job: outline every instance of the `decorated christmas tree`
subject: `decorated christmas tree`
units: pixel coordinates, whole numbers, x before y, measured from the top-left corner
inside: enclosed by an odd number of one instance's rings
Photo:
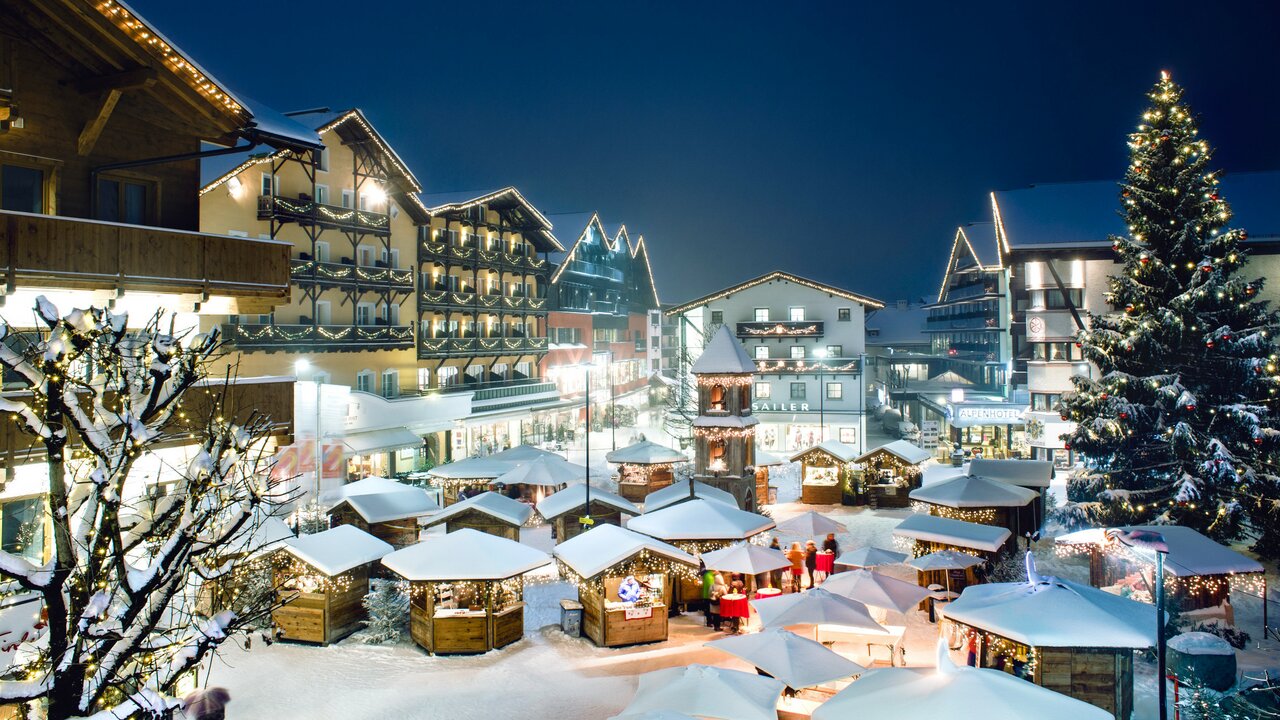
[[[1246,231],[1226,228],[1232,212],[1219,187],[1219,174],[1210,168],[1211,148],[1199,135],[1196,118],[1183,100],[1183,91],[1165,73],[1148,94],[1151,104],[1129,141],[1131,160],[1119,195],[1129,235],[1111,238],[1122,269],[1111,277],[1107,299],[1114,312],[1090,317],[1089,328],[1079,334],[1079,346],[1100,373],[1072,379],[1076,389],[1062,398],[1061,413],[1078,425],[1064,440],[1085,459],[1085,468],[1069,482],[1067,518],[1095,525],[1170,523],[1192,527],[1218,539],[1234,538],[1250,527],[1259,536],[1258,549],[1274,557],[1280,547],[1272,498],[1280,498],[1280,481],[1272,473],[1278,444],[1274,411],[1278,382],[1272,335],[1278,319],[1259,298],[1263,280],[1244,277]]]

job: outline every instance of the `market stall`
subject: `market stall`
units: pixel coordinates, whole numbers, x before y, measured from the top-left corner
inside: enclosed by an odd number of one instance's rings
[[[784,465],[787,461],[780,457],[764,450],[757,446],[754,450],[754,463],[756,482],[757,504],[761,506],[772,504],[776,502],[776,493],[771,491],[770,481],[771,473],[770,468]]]
[[[1024,533],[1038,531],[1036,504],[1040,494],[1033,490],[970,474],[961,475],[912,490],[909,495],[916,512],[969,522],[1006,528],[1013,538],[1023,537]]]
[[[197,601],[200,613],[210,616],[225,609],[237,610],[237,600],[242,593],[255,586],[271,587],[271,556],[294,536],[292,529],[279,518],[266,514],[259,508],[255,508],[228,541],[220,547],[217,557],[204,557],[201,573],[206,579],[201,585]]]
[[[1155,647],[1156,616],[1153,606],[1064,580],[1034,576],[1034,582],[998,583],[967,587],[958,599],[942,607],[944,637],[951,637],[951,646],[976,655],[977,666],[1001,670],[1106,710],[1121,720],[1128,720],[1133,710],[1133,651]]]
[[[548,555],[528,546],[470,528],[464,528],[444,535],[427,538],[418,544],[392,553],[382,559],[382,564],[410,583],[410,634],[414,641],[430,653],[482,653],[521,640],[524,629],[523,574],[552,562]]]
[[[337,490],[335,499],[326,510],[331,526],[352,525],[373,535],[397,548],[405,547],[418,541],[418,519],[439,511],[439,506],[424,489],[408,485],[387,478],[369,477],[353,483],[345,485]]]
[[[912,489],[920,488],[923,476],[923,467],[931,457],[930,453],[905,440],[896,440],[874,449],[855,458],[855,462],[861,469],[857,471],[861,490],[872,507],[906,507],[909,501],[907,495]]]
[[[853,447],[833,440],[827,440],[794,454],[789,460],[801,462],[801,501],[806,504],[838,504],[842,502],[843,489],[851,479],[858,452]]]
[[[587,476],[587,467],[571,463],[558,456],[548,453],[520,463],[505,473],[494,479],[492,486],[509,497],[517,498],[524,502],[535,504],[543,499],[575,482],[583,482]]]
[[[583,606],[582,632],[600,647],[613,647],[666,640],[668,636],[668,610],[672,601],[672,579],[679,577],[691,580],[697,579],[698,559],[673,546],[636,532],[612,525],[600,525],[557,546],[554,552],[563,578],[577,585],[579,600]]]
[[[1032,490],[1038,494],[1038,500],[1034,503],[1035,515],[1033,519],[1036,528],[1043,525],[1047,511],[1047,497],[1055,472],[1054,463],[1048,460],[1006,459],[1002,460],[977,458],[969,462],[969,474],[979,476]]]
[[[737,507],[737,502],[733,495],[726,491],[696,480],[682,480],[647,495],[644,499],[644,507],[646,512],[653,512],[684,501],[698,498],[715,501]],[[691,491],[690,482],[693,486]]]
[[[913,514],[901,522],[893,531],[896,540],[909,546],[913,557],[919,557],[942,550],[952,550],[973,555],[988,561],[998,559],[1011,535],[1008,529],[929,515]],[[963,569],[945,570],[918,570],[918,582],[923,588],[933,584],[947,586],[956,591],[979,581],[975,566]]]
[[[533,513],[533,507],[495,492],[484,492],[451,505],[420,523],[424,529],[444,525],[446,533],[469,528],[518,542],[520,529]]]
[[[680,451],[646,440],[610,452],[605,456],[608,462],[618,465],[619,494],[630,501],[640,501],[653,492],[671,485],[674,480],[673,469],[675,465],[688,462],[688,458]]]
[[[362,600],[368,593],[371,566],[394,549],[391,545],[351,525],[343,525],[325,531],[288,540],[278,553],[273,575],[273,583],[281,603],[272,613],[272,620],[280,639],[326,644],[336,641],[357,630],[365,616]]]
[[[594,486],[589,488],[590,505],[588,509],[588,487],[582,483],[576,483],[547,497],[537,504],[536,509],[540,516],[553,525],[553,537],[561,543],[583,532],[582,517],[588,514],[596,527],[606,524],[620,526],[624,515],[633,517],[640,514],[640,509],[619,495]]]
[[[441,496],[446,507],[463,499],[466,494],[483,492],[489,489],[492,481],[513,468],[513,463],[495,459],[494,456],[468,458],[435,467],[427,472],[431,484],[441,489]]]

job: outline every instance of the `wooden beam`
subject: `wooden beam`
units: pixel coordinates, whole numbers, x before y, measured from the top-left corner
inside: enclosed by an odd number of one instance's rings
[[[158,73],[154,68],[144,66],[113,73],[80,79],[76,84],[78,89],[84,92],[106,91],[111,89],[120,90],[125,90],[149,87],[157,83]]]
[[[91,152],[108,120],[116,106],[122,94],[121,90],[112,88],[103,94],[99,108],[94,117],[86,124],[77,141],[77,148],[79,156],[86,156]]]

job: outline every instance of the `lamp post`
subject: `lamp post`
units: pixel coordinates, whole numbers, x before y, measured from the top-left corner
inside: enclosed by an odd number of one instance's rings
[[[1131,548],[1151,551],[1155,557],[1155,597],[1157,632],[1157,671],[1159,720],[1167,720],[1166,656],[1166,643],[1164,635],[1165,598],[1164,593],[1164,560],[1169,551],[1167,543],[1163,535],[1159,531],[1111,529],[1106,532],[1107,538]]]
[[[321,387],[318,381],[318,372],[312,374],[312,381],[315,386],[315,431],[314,452],[315,474],[315,494],[314,499],[318,503],[321,492],[322,474],[321,419]],[[309,360],[302,358],[295,361],[295,372],[300,375],[308,371],[311,367]]]
[[[821,370],[818,370],[817,374],[819,386],[820,414],[820,423],[819,443],[824,442],[826,438],[825,417],[825,397],[824,376]],[[825,369],[821,362],[827,357],[827,350],[824,348],[818,348],[814,350],[814,355],[820,361],[814,366]]]
[[[590,504],[591,500],[590,493],[590,437],[591,429],[590,424],[591,388],[591,370],[595,366],[591,363],[583,363],[578,366],[584,371],[584,385],[585,445],[585,451],[586,455],[584,463],[585,470],[584,485],[585,500],[584,514],[578,519],[584,530],[588,529],[595,523],[591,517]]]

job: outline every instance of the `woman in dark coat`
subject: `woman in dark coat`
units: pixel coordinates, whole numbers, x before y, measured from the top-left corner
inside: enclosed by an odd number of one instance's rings
[[[806,543],[804,562],[811,588],[815,586],[815,581],[814,574],[816,570],[816,558],[818,550],[815,542],[811,540]]]

